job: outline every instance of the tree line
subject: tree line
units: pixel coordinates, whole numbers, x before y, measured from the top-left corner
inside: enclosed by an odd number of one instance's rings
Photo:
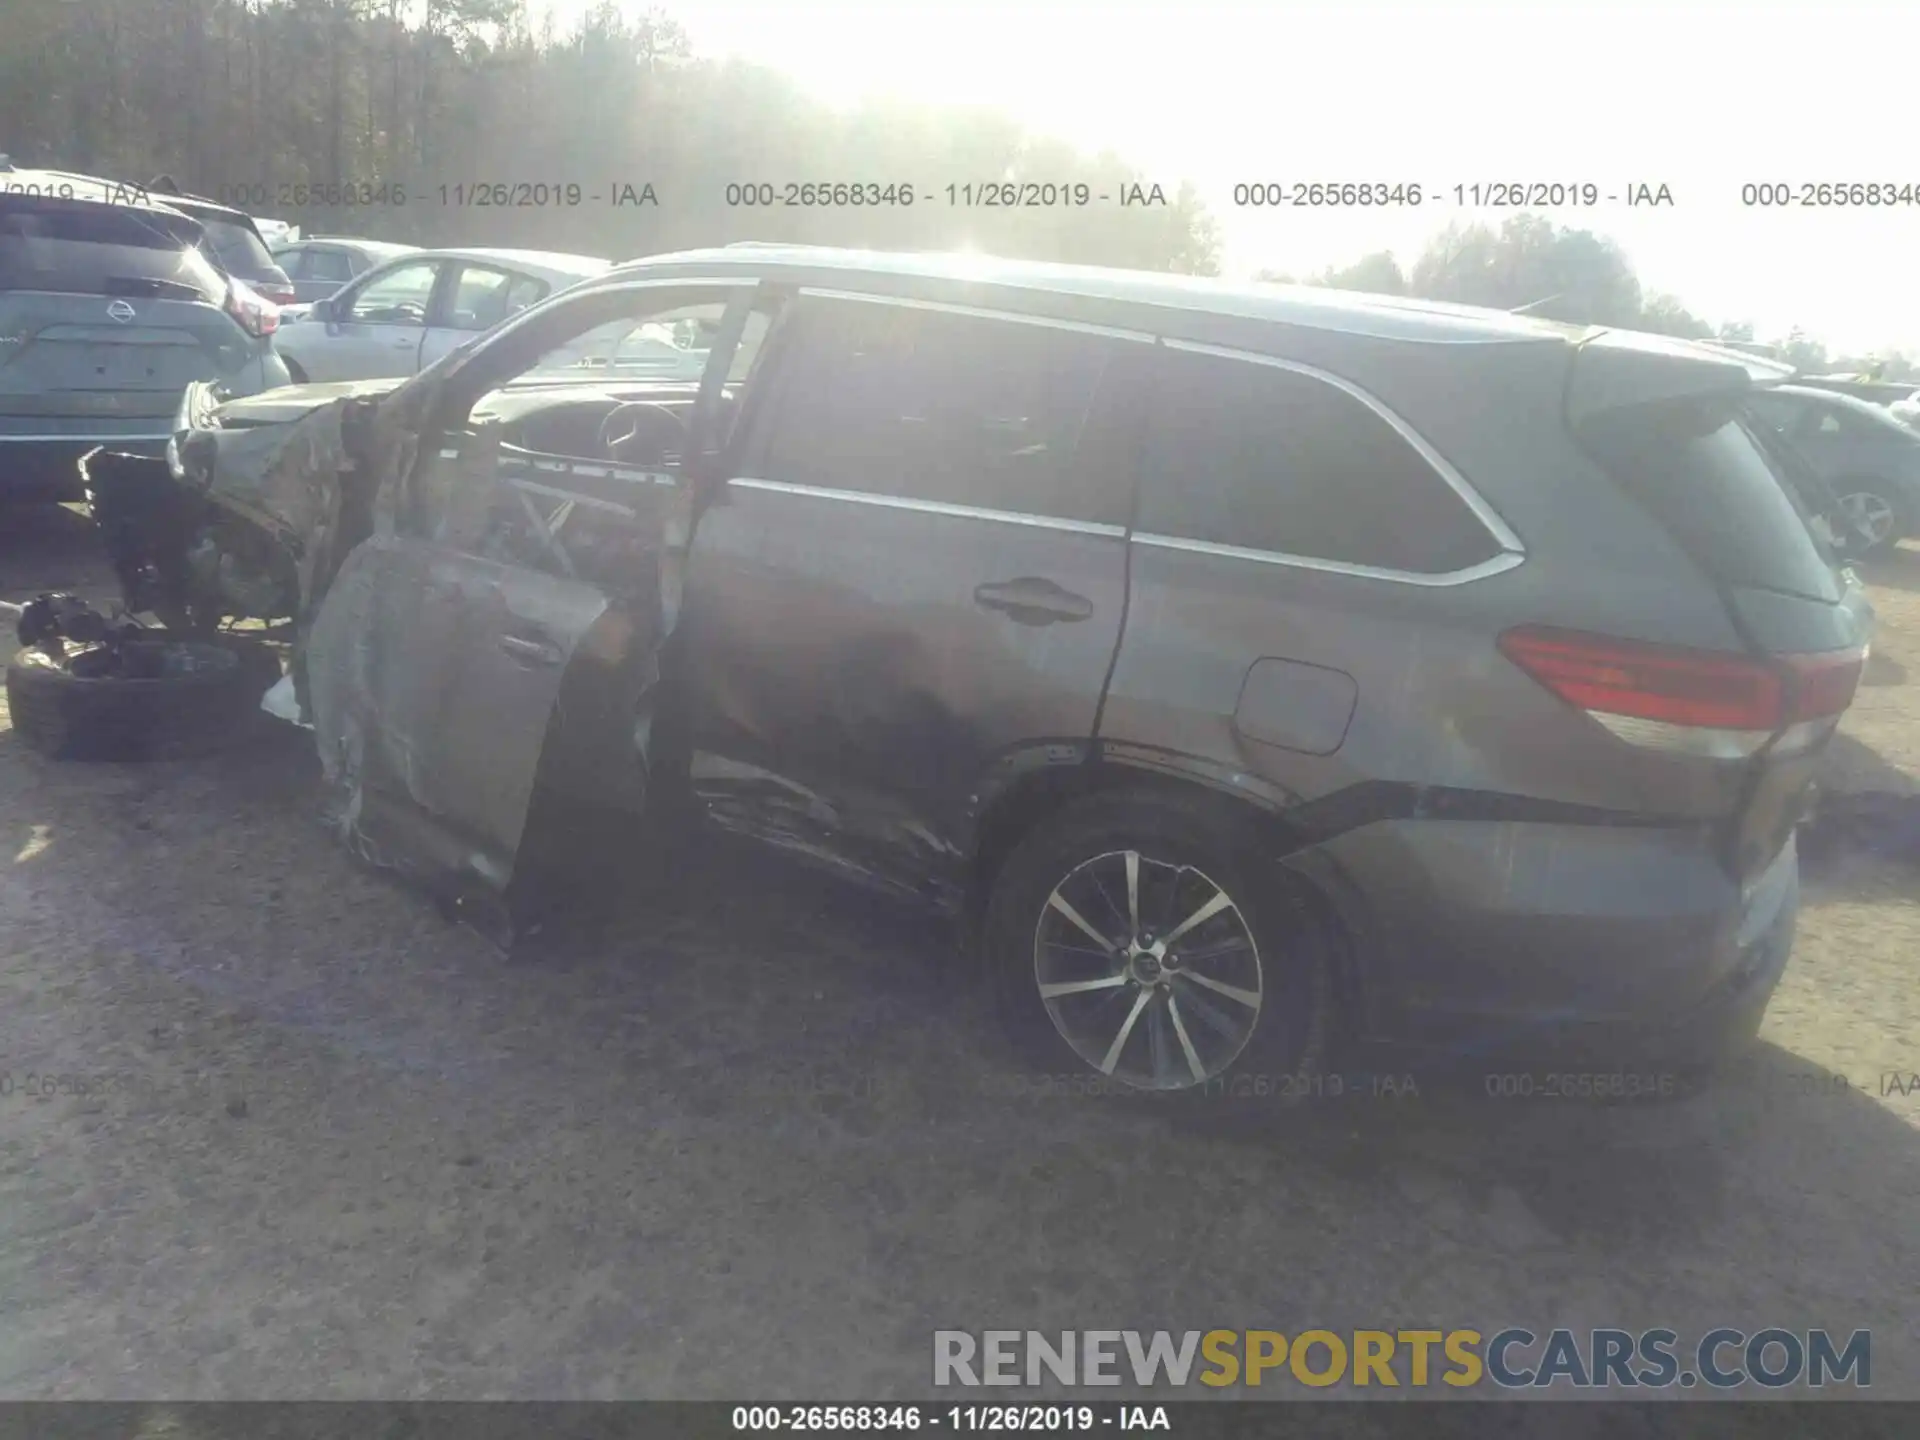
[[[1752,344],[1757,337],[1751,321],[1722,322],[1717,327],[1689,310],[1676,296],[1646,291],[1617,243],[1584,230],[1558,226],[1541,216],[1522,213],[1496,226],[1455,223],[1430,241],[1406,269],[1387,251],[1370,253],[1352,263],[1300,278],[1305,283],[1384,294],[1488,306],[1576,323],[1611,325],[1694,339]],[[1809,373],[1867,373],[1889,381],[1920,380],[1920,364],[1907,354],[1857,355],[1830,353],[1825,345],[1796,327],[1784,336],[1766,337],[1770,349],[1781,359]],[[1281,283],[1294,278],[1265,270],[1257,278]]]
[[[699,56],[669,13],[601,6],[565,31],[534,20],[527,0],[5,0],[0,30],[0,146],[20,164],[52,165],[138,183],[165,172],[187,189],[320,233],[346,233],[421,244],[486,243],[628,257],[745,239],[905,249],[975,248],[1006,255],[1197,274],[1219,273],[1221,230],[1192,186],[1142,174],[1115,153],[1085,154],[990,110],[880,101],[841,111],[808,97],[790,78],[763,66]],[[1458,225],[1435,237],[1407,269],[1384,251],[1303,280],[1309,283],[1491,305],[1588,323],[1635,325],[1677,335],[1752,340],[1751,326],[1711,327],[1671,296],[1646,294],[1618,246],[1594,234],[1522,214],[1498,226]],[[1788,358],[1812,368],[1867,368],[1863,357],[1834,357],[1799,331],[1781,339]],[[1883,358],[1888,379],[1915,373],[1904,355]],[[836,182],[860,182],[860,195],[832,190]]]
[[[770,68],[695,56],[683,29],[667,15],[602,5],[567,31],[535,27],[525,0],[12,0],[0,36],[0,146],[21,163],[51,164],[137,183],[166,172],[186,189],[318,232],[428,244],[487,243],[625,258],[744,239],[918,250],[971,244],[990,252],[1146,269],[1218,273],[1219,228],[1190,186],[1160,189],[1114,154],[1086,155],[990,111],[877,102],[844,112],[818,102]],[[999,182],[1032,181],[1048,204],[1008,206]],[[1089,204],[1061,203],[1081,186]]]

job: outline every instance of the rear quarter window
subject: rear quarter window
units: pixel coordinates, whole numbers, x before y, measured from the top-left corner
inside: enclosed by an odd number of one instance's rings
[[[1750,430],[1739,400],[1638,407],[1602,415],[1582,429],[1581,438],[1612,477],[1661,523],[1714,579],[1729,586],[1775,591],[1831,602],[1841,594],[1829,560],[1821,552],[1809,529],[1809,515],[1794,498],[1792,479],[1776,466],[1767,449]]]
[[[1152,400],[1155,422],[1140,504],[1141,532],[1406,574],[1450,574],[1493,559],[1503,548],[1432,463],[1380,413],[1327,379],[1254,360],[1169,349],[1157,361]]]

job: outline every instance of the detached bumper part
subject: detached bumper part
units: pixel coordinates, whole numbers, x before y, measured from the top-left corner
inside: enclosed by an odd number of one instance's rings
[[[303,729],[312,731],[313,725],[303,717],[292,675],[284,675],[261,697],[260,708],[269,715]]]
[[[85,485],[79,467],[82,458],[106,445],[119,452],[160,458],[166,437],[158,435],[118,439],[82,438],[11,438],[0,434],[0,501],[11,503],[61,503],[85,499]]]

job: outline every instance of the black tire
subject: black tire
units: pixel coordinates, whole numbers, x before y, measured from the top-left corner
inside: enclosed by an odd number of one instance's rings
[[[226,637],[186,639],[157,633],[156,638],[128,642],[122,647],[137,675],[110,669],[111,651],[89,646],[58,662],[39,649],[21,650],[7,667],[6,690],[13,731],[33,750],[52,759],[90,761],[140,761],[196,757],[225,749],[247,732],[270,680],[251,640],[232,644]],[[265,646],[258,646],[278,677],[278,661]]]
[[[149,631],[155,638],[180,639],[224,649],[233,654],[245,674],[255,702],[283,677],[284,671],[279,653],[273,645],[241,632],[216,630],[199,626],[166,626]]]
[[[309,383],[307,375],[299,365],[289,358],[282,356],[283,361],[288,371],[291,384],[302,385]]]
[[[244,634],[225,631],[197,634],[189,637],[195,641],[220,647],[233,653],[247,678],[247,684],[254,692],[254,703],[282,678],[284,672],[279,653],[272,645]]]
[[[1326,937],[1317,912],[1283,872],[1260,861],[1253,838],[1206,801],[1148,789],[1097,795],[1071,804],[1041,822],[1010,853],[994,880],[981,933],[984,960],[998,1010],[1037,1078],[1067,1075],[1102,1088],[1179,1095],[1256,1096],[1266,1103],[1311,1095],[1324,1051],[1331,992]],[[1177,930],[1149,912],[1187,913],[1204,882],[1227,894],[1228,908],[1188,931],[1167,954],[1189,973],[1164,975],[1164,985],[1112,980],[1114,972],[1133,973],[1124,955],[1074,954],[1071,929],[1062,944],[1054,890],[1090,885],[1106,903],[1103,915],[1085,918],[1104,934],[1126,926],[1124,878],[1118,895],[1102,882],[1101,868],[1117,864],[1124,876],[1128,851],[1138,854],[1137,911],[1144,925]],[[1238,990],[1260,996],[1251,1020],[1233,1018],[1246,1002],[1220,999],[1217,988],[1198,989],[1193,970],[1237,965]],[[1100,989],[1056,998],[1051,1010],[1040,989],[1042,965],[1061,983],[1082,983],[1071,967],[1084,966]],[[1106,1071],[1092,1052],[1127,1026],[1118,1061]],[[1251,1027],[1232,1054],[1233,1030],[1216,1028],[1219,1018]],[[1250,939],[1254,970],[1246,971],[1245,945],[1221,932]],[[1129,1026],[1143,990],[1154,991]],[[1080,1031],[1080,1046],[1068,1038],[1069,1027]],[[1212,968],[1216,986],[1229,974]],[[1225,945],[1218,959],[1200,957]]]

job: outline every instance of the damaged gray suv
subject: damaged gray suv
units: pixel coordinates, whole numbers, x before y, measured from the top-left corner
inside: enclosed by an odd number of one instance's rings
[[[1817,760],[1861,678],[1869,620],[1746,420],[1746,399],[1774,367],[1651,337],[1370,297],[961,257],[748,246],[636,261],[535,306],[409,381],[287,388],[242,401],[188,391],[170,464],[96,454],[88,478],[132,608],[193,628],[239,613],[294,623],[291,689],[315,735],[340,832],[356,852],[469,904],[513,910],[530,810],[553,796],[652,810],[683,794],[706,820],[963,919],[1004,1012],[1041,1069],[1160,1092],[1311,1075],[1326,1045],[1351,1037],[1454,1053],[1528,1049],[1637,1093],[1655,1068],[1710,1061],[1753,1034],[1789,955],[1799,894],[1794,830]]]

